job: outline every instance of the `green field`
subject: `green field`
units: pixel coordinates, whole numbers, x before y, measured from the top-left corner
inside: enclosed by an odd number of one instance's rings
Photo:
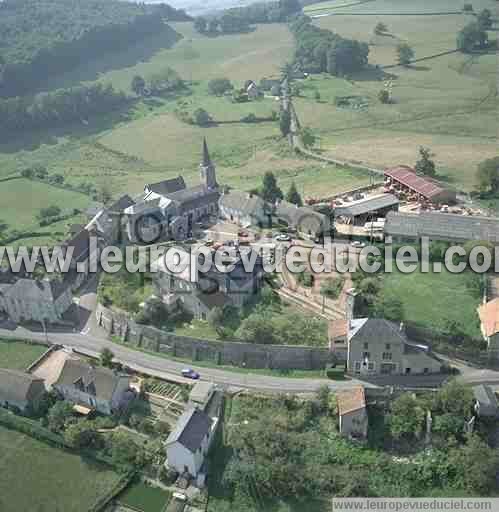
[[[0,340],[0,367],[16,370],[25,370],[41,356],[46,352],[47,347],[41,345],[29,344],[22,341],[12,341]]]
[[[497,55],[473,55],[452,54],[423,61],[407,68],[397,67],[386,69],[387,76],[394,79],[393,95],[395,103],[391,105],[381,105],[376,96],[383,85],[374,72],[364,72],[347,80],[314,76],[305,89],[306,98],[297,102],[297,109],[303,123],[312,127],[322,135],[322,147],[337,157],[356,160],[380,167],[401,164],[414,164],[418,156],[417,151],[420,145],[428,146],[434,151],[439,174],[453,186],[470,191],[475,185],[475,170],[478,163],[497,154]],[[467,15],[427,16],[383,16],[383,12],[430,12],[461,9],[451,0],[439,0],[430,3],[405,0],[378,0],[340,9],[341,13],[351,12],[358,15],[337,15],[318,18],[314,21],[318,26],[332,30],[343,36],[361,40],[370,44],[370,64],[383,66],[396,63],[396,45],[405,40],[414,48],[416,58],[426,57],[456,48],[456,32],[473,19]],[[368,111],[341,110],[334,107],[334,96],[356,95],[368,98],[369,106]],[[389,35],[376,37],[372,31],[379,20],[388,25]],[[476,12],[487,6],[494,12],[495,2],[487,0],[472,3]],[[315,90],[320,91],[322,103],[312,101]],[[380,12],[378,16],[360,15],[364,13]],[[321,2],[307,9],[325,7]]]
[[[163,512],[166,504],[171,496],[171,494],[161,489],[152,487],[140,482],[135,482],[122,493],[117,499],[122,504],[143,512]]]
[[[403,274],[397,271],[383,276],[383,290],[387,297],[395,297],[402,301],[406,320],[437,331],[445,329],[451,322],[455,322],[463,332],[472,337],[479,337],[480,333],[478,316],[476,310],[481,301],[471,291],[468,285],[473,273],[452,274],[445,270],[440,273],[423,273],[419,271],[409,274]]]
[[[119,477],[116,473],[92,461],[85,460],[75,455],[51,447],[17,432],[0,427],[0,459],[3,469],[0,473],[0,511],[5,512],[85,512],[117,482]]]

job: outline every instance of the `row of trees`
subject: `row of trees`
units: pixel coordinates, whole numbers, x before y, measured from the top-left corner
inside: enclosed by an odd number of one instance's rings
[[[260,196],[265,201],[271,204],[275,204],[277,201],[285,199],[287,201],[298,206],[303,206],[303,200],[297,189],[295,182],[292,182],[286,194],[285,195],[280,187],[279,187],[277,179],[271,171],[267,171],[263,177],[261,187],[258,187],[251,190],[252,194]]]
[[[257,3],[244,7],[228,9],[219,17],[214,16],[209,18],[201,17],[196,18],[194,22],[195,29],[200,33],[210,35],[215,35],[235,33],[240,33],[249,31],[252,24],[263,23],[273,23],[285,21],[291,16],[300,12],[302,8],[299,0],[280,0],[278,1]]]
[[[47,93],[40,93],[33,98],[23,97],[18,97],[0,100],[0,136],[9,137],[17,133],[37,129],[47,129],[73,122],[80,122],[87,123],[89,118],[116,109],[121,106],[128,100],[124,93],[117,91],[110,85],[98,84],[80,86],[68,89],[62,89]]]
[[[313,24],[311,19],[306,16],[301,16],[290,25],[296,40],[295,60],[299,67],[305,71],[313,73],[326,72],[333,75],[342,76],[363,69],[368,63],[369,47],[367,43],[344,38],[327,29],[322,29]]]
[[[105,52],[117,51],[134,44],[155,32],[166,31],[174,41],[179,37],[175,31],[165,25],[164,20],[178,21],[191,19],[182,11],[178,11],[166,5],[155,6],[125,2],[110,2],[103,0],[84,2],[77,0],[49,0],[42,2],[35,0],[8,0],[0,3],[0,96],[19,96],[32,91],[42,84],[52,75],[72,69],[84,62],[100,56]]]
[[[491,29],[494,23],[491,11],[488,9],[483,9],[477,16],[475,21],[469,23],[461,30],[459,32],[457,36],[457,47],[461,52],[469,53],[475,50],[481,50],[485,48],[489,45],[489,42],[487,30]]]
[[[168,67],[159,70],[151,74],[144,77],[140,75],[135,75],[132,79],[130,86],[130,89],[138,96],[161,95],[161,94],[178,92],[184,88],[185,84],[178,73],[173,68],[166,66]]]

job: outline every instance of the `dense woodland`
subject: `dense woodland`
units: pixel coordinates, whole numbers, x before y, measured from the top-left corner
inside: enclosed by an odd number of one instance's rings
[[[0,100],[0,140],[24,131],[55,127],[74,122],[86,123],[88,118],[102,113],[111,111],[120,107],[128,100],[125,94],[118,92],[110,85],[103,85],[99,83],[93,85],[76,87],[69,89],[58,90],[48,93],[41,93],[32,98],[18,97]]]
[[[290,25],[296,40],[296,48],[295,61],[304,71],[315,73],[326,72],[338,76],[343,76],[363,69],[368,63],[369,48],[367,43],[344,38],[327,29],[322,29],[312,24],[312,20],[306,16],[301,16]]]
[[[0,3],[0,96],[19,96],[29,92],[50,75],[68,70],[107,51],[120,50],[165,27],[165,21],[179,21],[191,19],[182,11],[178,11],[165,4],[152,6],[112,0],[7,0]]]

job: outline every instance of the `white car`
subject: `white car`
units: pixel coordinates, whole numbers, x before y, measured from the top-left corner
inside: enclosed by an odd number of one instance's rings
[[[287,242],[291,241],[291,237],[289,235],[285,234],[280,234],[275,237],[275,240],[281,242]]]
[[[362,249],[362,248],[366,247],[366,244],[362,242],[358,241],[353,241],[351,244],[352,247],[358,248]]]

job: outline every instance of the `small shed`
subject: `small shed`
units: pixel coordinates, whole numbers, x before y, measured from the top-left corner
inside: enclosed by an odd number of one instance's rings
[[[197,406],[204,410],[214,393],[215,389],[215,384],[212,382],[197,382],[192,389],[189,396],[189,401],[193,406]]]
[[[478,416],[493,418],[499,418],[499,405],[497,397],[495,393],[491,387],[487,385],[480,385],[472,387],[475,401],[475,411]]]
[[[359,438],[363,439],[367,437],[368,423],[368,419],[366,405],[365,391],[363,386],[356,386],[354,388],[338,391],[336,395],[338,408],[340,433],[345,436]]]

